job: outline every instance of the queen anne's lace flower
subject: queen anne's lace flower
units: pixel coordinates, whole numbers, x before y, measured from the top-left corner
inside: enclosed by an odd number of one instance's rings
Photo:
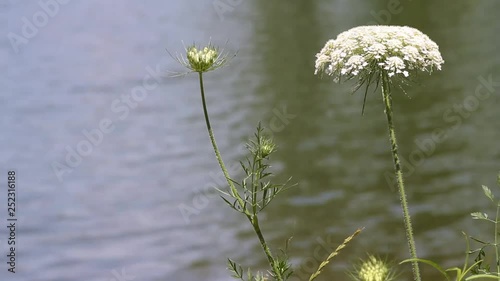
[[[339,34],[335,40],[329,40],[321,51],[316,56],[316,67],[315,74],[327,74],[338,80],[342,77],[351,78],[359,75],[361,79],[384,72],[390,77],[407,78],[413,70],[426,71],[430,73],[435,69],[441,70],[441,66],[444,62],[439,51],[438,45],[417,29],[405,26],[360,26]]]
[[[169,51],[169,54],[183,66],[190,70],[185,73],[179,73],[171,72],[174,74],[171,76],[179,76],[194,72],[202,73],[206,72],[211,71],[224,66],[228,61],[228,53],[216,47],[209,43],[208,46],[202,47],[197,47],[196,45],[192,45],[186,48],[185,47],[186,55],[180,54],[172,55]]]
[[[204,72],[210,69],[214,64],[218,56],[218,51],[213,47],[205,47],[199,50],[194,46],[192,46],[187,49],[187,59],[189,63],[191,69],[198,72]]]

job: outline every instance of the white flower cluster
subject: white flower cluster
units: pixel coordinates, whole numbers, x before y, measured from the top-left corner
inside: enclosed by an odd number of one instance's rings
[[[390,280],[390,271],[387,265],[382,261],[378,259],[373,256],[369,256],[369,259],[362,264],[358,274],[359,280],[364,281],[383,281]]]
[[[444,62],[439,51],[438,45],[417,29],[405,26],[360,26],[339,34],[335,40],[329,40],[320,52],[316,56],[316,66],[315,74],[326,74],[334,77],[338,80],[343,76],[350,78],[354,76],[384,71],[390,76],[408,77],[411,71],[418,70],[431,72],[435,69],[441,70],[441,66]]]
[[[190,46],[187,51],[187,58],[191,68],[195,71],[200,72],[204,72],[211,68],[218,57],[218,53],[216,49],[212,47],[205,47],[199,50],[194,46]]]

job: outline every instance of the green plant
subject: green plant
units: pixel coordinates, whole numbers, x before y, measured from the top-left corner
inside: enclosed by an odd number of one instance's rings
[[[496,215],[494,220],[489,218],[488,213],[478,212],[471,213],[472,218],[476,220],[482,220],[494,224],[493,241],[495,242],[486,242],[481,239],[471,237],[464,233],[466,243],[465,260],[462,268],[455,267],[444,269],[436,263],[430,260],[424,259],[408,259],[401,262],[401,263],[412,262],[421,262],[429,265],[435,268],[445,276],[446,280],[450,281],[452,277],[450,275],[451,271],[456,273],[455,281],[468,280],[474,280],[483,278],[488,279],[500,280],[500,246],[499,242],[500,204],[500,200],[495,202],[495,197],[492,192],[488,187],[483,185],[482,187],[484,195],[496,206]],[[495,255],[495,262],[496,272],[491,272],[490,270],[491,266],[484,264],[485,248],[489,247],[493,248]],[[470,250],[470,239],[480,244],[480,248],[474,250]],[[473,263],[469,266],[470,254],[478,253]],[[500,172],[497,178],[498,185],[500,186]]]
[[[202,49],[192,46],[186,49],[187,56],[187,60],[181,59],[178,60],[189,69],[198,73],[203,110],[209,137],[215,153],[216,158],[221,168],[229,186],[229,192],[218,190],[235,201],[230,203],[228,198],[222,197],[225,202],[235,210],[245,215],[252,226],[268,259],[272,269],[272,275],[277,281],[282,281],[288,272],[289,266],[279,262],[273,255],[263,235],[261,230],[258,216],[258,212],[265,208],[278,193],[284,189],[284,185],[274,185],[269,182],[263,182],[264,179],[272,174],[265,171],[270,166],[265,163],[271,153],[275,151],[275,145],[271,140],[261,135],[262,129],[259,125],[256,135],[256,140],[251,142],[247,147],[252,155],[247,159],[247,163],[240,162],[246,174],[246,176],[240,184],[231,178],[222,159],[220,152],[216,143],[210,121],[206,103],[203,79],[203,73],[222,67],[226,62],[227,55],[222,55],[217,48],[210,45]],[[234,276],[240,277],[242,270],[236,270],[235,263],[229,260],[230,269],[234,269]],[[258,274],[254,277],[249,273],[250,280],[259,280],[264,277]],[[236,185],[242,189],[241,194]],[[246,181],[250,181],[249,185]]]
[[[259,123],[253,139],[246,145],[249,155],[245,160],[240,162],[245,175],[243,179],[239,182],[230,177],[217,145],[210,121],[206,103],[203,79],[203,73],[223,67],[227,61],[227,53],[222,52],[210,44],[206,47],[200,48],[193,46],[186,48],[186,59],[182,56],[176,56],[177,61],[186,67],[192,72],[198,73],[202,104],[207,130],[216,158],[229,186],[229,190],[225,191],[220,189],[221,197],[232,209],[244,215],[252,226],[271,267],[267,275],[259,271],[255,274],[249,269],[245,272],[242,266],[228,258],[228,267],[233,277],[245,281],[265,281],[269,275],[274,280],[283,281],[288,279],[293,273],[287,254],[288,240],[284,250],[278,255],[274,255],[268,245],[261,230],[258,214],[267,207],[277,195],[288,188],[288,181],[282,184],[271,183],[272,174],[269,170],[269,156],[276,151],[276,146],[271,138],[264,135],[264,130]],[[314,279],[321,273],[321,269],[362,230],[358,230],[349,237],[335,250],[312,276],[310,280]]]
[[[487,213],[477,212],[471,213],[472,219],[482,220],[494,224],[493,242],[486,242],[482,239],[471,237],[472,240],[480,244],[481,247],[477,249],[472,251],[471,253],[477,253],[475,260],[477,264],[472,270],[472,274],[482,274],[480,273],[495,274],[500,280],[500,238],[499,240],[500,232],[500,226],[499,228],[500,220],[500,200],[495,201],[495,197],[491,190],[486,186],[483,185],[482,188],[484,194],[496,208],[496,214],[494,220],[490,219]],[[496,272],[490,272],[491,265],[483,265],[485,254],[485,248],[492,248],[495,254],[495,264]],[[497,183],[500,188],[500,171],[497,177]]]
[[[410,255],[413,259],[417,258],[416,248],[413,236],[413,230],[408,206],[401,165],[399,158],[397,141],[393,121],[392,98],[391,91],[394,86],[402,87],[409,80],[411,72],[424,71],[431,73],[435,69],[439,70],[444,62],[439,51],[439,46],[417,29],[405,26],[359,26],[339,34],[335,40],[329,40],[317,55],[315,74],[326,74],[334,77],[335,81],[339,82],[343,79],[348,80],[355,78],[359,79],[354,91],[366,84],[364,103],[370,85],[376,82],[376,88],[381,84],[382,93],[389,132],[389,137],[397,184],[403,213],[403,217]],[[412,262],[414,280],[421,281],[420,274],[417,262]]]
[[[242,168],[246,175],[240,183],[230,178],[233,185],[228,192],[219,190],[224,196],[220,196],[230,207],[246,216],[258,237],[264,251],[272,268],[271,275],[275,280],[286,280],[292,272],[286,255],[274,257],[265,240],[260,227],[258,214],[281,192],[287,188],[286,183],[280,184],[275,184],[270,181],[272,173],[268,172],[269,164],[267,163],[271,154],[275,151],[276,147],[272,140],[262,135],[263,130],[259,123],[254,139],[247,144],[247,148],[251,155],[245,161],[240,162]],[[234,269],[233,262],[229,260],[230,269]]]

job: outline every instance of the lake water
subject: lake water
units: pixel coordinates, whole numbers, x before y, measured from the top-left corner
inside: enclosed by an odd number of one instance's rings
[[[167,79],[165,70],[184,71],[164,50],[183,53],[183,44],[212,42],[238,54],[228,66],[205,76],[208,104],[216,137],[224,159],[236,176],[242,172],[234,168],[243,155],[245,143],[259,121],[270,128],[279,149],[272,160],[277,182],[291,177],[297,186],[278,197],[261,215],[264,234],[275,251],[293,235],[289,252],[299,278],[304,281],[326,255],[325,248],[334,247],[359,227],[366,228],[325,270],[320,280],[348,280],[344,272],[369,252],[397,261],[408,257],[397,192],[385,180],[393,172],[383,108],[379,91],[368,96],[364,117],[361,113],[363,93],[349,94],[352,84],[339,85],[313,75],[315,56],[327,40],[354,26],[372,23],[407,25],[419,28],[438,44],[445,60],[443,71],[420,76],[417,83],[406,90],[410,98],[397,91],[394,101],[397,134],[405,165],[407,189],[419,255],[447,266],[461,266],[465,244],[461,231],[490,240],[494,231],[488,224],[471,220],[469,213],[479,211],[495,212],[480,191],[483,184],[500,194],[495,182],[500,165],[500,76],[499,1],[400,1],[396,7],[385,1],[160,1],[29,1],[9,1],[2,10],[2,34],[6,35],[0,45],[0,64],[7,70],[2,77],[0,153],[1,175],[14,168],[17,173],[17,274],[8,273],[3,253],[0,280],[45,281],[176,280],[232,280],[225,268],[227,256],[253,269],[267,270],[266,259],[246,220],[225,205],[212,188],[223,181],[206,132],[196,75]],[[435,280],[441,277],[432,269],[422,265],[423,280]],[[2,226],[1,250],[6,254],[8,234]],[[444,132],[442,139],[433,142],[432,135],[437,129]],[[406,265],[400,279],[411,280]],[[1,208],[0,219],[6,224],[6,207]],[[0,196],[5,203],[6,190]],[[43,10],[43,3],[53,3]]]

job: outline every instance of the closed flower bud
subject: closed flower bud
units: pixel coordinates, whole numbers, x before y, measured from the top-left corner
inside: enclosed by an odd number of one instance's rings
[[[276,146],[272,141],[272,140],[267,138],[263,138],[262,140],[261,138],[260,151],[260,156],[263,158],[265,158],[275,151],[276,147]]]
[[[380,259],[375,257],[376,256],[369,255],[367,260],[364,261],[350,274],[353,279],[357,281],[390,281],[395,280],[395,276],[394,272],[391,268],[388,263]]]
[[[187,58],[191,69],[196,72],[205,72],[213,67],[214,63],[218,56],[218,53],[216,49],[212,47],[206,47],[200,50],[199,50],[194,46],[190,46],[187,51]]]
[[[174,75],[171,76],[179,76],[194,72],[202,73],[214,70],[225,65],[228,61],[228,53],[223,50],[220,50],[216,47],[210,44],[208,46],[202,47],[198,47],[194,45],[189,46],[184,50],[186,51],[185,55],[177,54],[174,56],[169,52],[170,55],[175,59],[182,65],[190,70],[185,73],[178,73],[172,72]]]

